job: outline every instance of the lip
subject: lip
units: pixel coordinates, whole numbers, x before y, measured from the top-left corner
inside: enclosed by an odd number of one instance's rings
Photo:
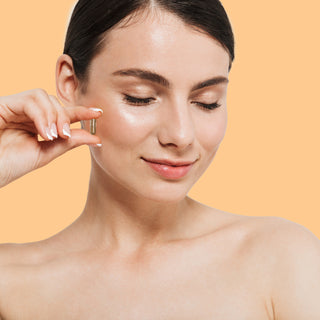
[[[196,161],[175,161],[164,159],[148,159],[142,158],[152,169],[160,175],[165,178],[174,180],[179,179],[187,175],[187,174],[191,169]]]
[[[141,158],[144,160],[148,162],[160,164],[164,164],[165,165],[177,167],[178,166],[187,166],[192,164],[195,163],[196,159],[195,161],[176,161],[165,159],[151,159]]]

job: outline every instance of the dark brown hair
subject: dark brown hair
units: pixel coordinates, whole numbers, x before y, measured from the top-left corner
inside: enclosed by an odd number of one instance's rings
[[[73,60],[74,68],[76,76],[81,82],[85,83],[87,79],[89,66],[92,60],[100,51],[103,48],[106,32],[109,31],[127,17],[136,12],[147,9],[152,6],[160,8],[172,13],[177,16],[188,25],[195,27],[201,31],[206,33],[216,39],[226,50],[229,54],[230,58],[230,69],[234,58],[234,38],[231,25],[227,15],[220,1],[218,0],[79,0],[74,9],[69,25],[65,42],[64,53],[70,56]]]

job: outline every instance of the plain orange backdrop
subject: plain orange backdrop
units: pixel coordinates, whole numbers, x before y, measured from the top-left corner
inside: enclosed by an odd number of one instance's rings
[[[319,73],[320,69],[319,20],[320,4],[319,0],[291,1],[222,0],[232,23],[236,39],[236,59],[230,74],[228,105],[229,119],[227,133],[218,153],[207,171],[190,191],[189,196],[210,206],[235,213],[253,216],[279,216],[304,225],[320,238],[320,206],[319,202],[320,160],[319,144],[320,132]],[[83,146],[62,156],[45,167],[31,173],[5,187],[0,190],[0,242],[28,242],[46,238],[63,229],[79,216],[85,204],[90,168],[89,147]],[[3,1],[0,5],[0,57],[0,96],[40,87],[55,95],[55,66],[57,58],[62,52],[67,23],[74,0],[59,0],[53,1],[30,0],[26,1]]]

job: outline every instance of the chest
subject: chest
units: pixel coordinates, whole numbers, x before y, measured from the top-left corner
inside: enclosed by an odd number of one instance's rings
[[[73,264],[58,266],[53,266],[41,269],[16,273],[7,290],[8,295],[1,301],[5,302],[3,316],[5,320],[53,319],[68,320],[96,319],[129,320],[226,320],[270,319],[266,310],[263,290],[248,274],[240,264],[224,261],[217,262],[215,266],[203,259],[185,260],[174,259],[169,262],[164,263],[160,261],[149,266],[137,264],[129,268],[119,264],[104,265],[99,263],[85,265]]]

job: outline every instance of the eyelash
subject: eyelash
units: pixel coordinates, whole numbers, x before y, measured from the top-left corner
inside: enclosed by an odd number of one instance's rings
[[[136,105],[147,105],[151,103],[151,102],[155,100],[154,98],[143,98],[143,99],[130,96],[125,94],[124,97],[124,101],[128,102],[129,104]],[[212,110],[220,107],[222,105],[217,102],[210,104],[206,104],[198,102],[191,102],[197,104],[201,108],[207,110]]]

